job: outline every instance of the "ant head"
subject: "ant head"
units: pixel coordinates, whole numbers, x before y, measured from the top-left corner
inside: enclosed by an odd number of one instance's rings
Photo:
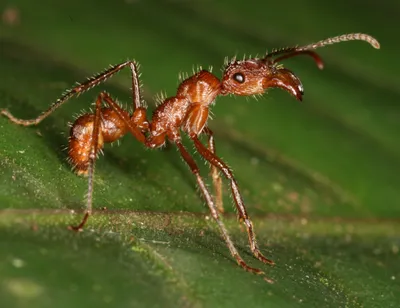
[[[330,38],[300,47],[292,47],[276,50],[261,59],[251,59],[240,61],[233,60],[227,63],[221,83],[221,95],[232,94],[245,96],[249,95],[262,94],[267,88],[274,87],[278,87],[287,91],[299,100],[302,100],[303,91],[303,87],[299,79],[289,70],[284,68],[279,62],[292,57],[300,55],[307,55],[313,58],[319,68],[323,69],[323,62],[319,56],[314,50],[325,46],[347,41],[358,40],[364,41],[370,44],[373,48],[380,49],[380,44],[376,39],[366,34],[360,33],[351,33]]]
[[[299,79],[290,71],[277,64],[274,62],[263,59],[250,59],[243,61],[231,61],[225,69],[221,84],[222,90],[221,94],[225,95],[230,94],[245,96],[258,94],[262,94],[267,88],[278,87],[287,91],[299,100],[302,100],[303,91],[303,87]]]
[[[221,84],[222,90],[223,95],[229,94],[240,95],[244,96],[263,93],[264,92],[263,83],[263,77],[267,72],[267,68],[261,61],[257,60],[251,59],[244,61],[236,61],[234,58],[226,67],[223,76]]]

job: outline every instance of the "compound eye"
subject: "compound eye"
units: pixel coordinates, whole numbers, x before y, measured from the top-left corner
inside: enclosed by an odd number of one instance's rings
[[[243,74],[241,73],[235,73],[232,77],[235,81],[241,84],[245,82],[245,78]]]

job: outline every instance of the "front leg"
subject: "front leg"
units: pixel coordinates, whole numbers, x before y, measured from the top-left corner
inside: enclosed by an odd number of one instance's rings
[[[242,258],[239,254],[233,243],[223,222],[219,215],[219,213],[207,188],[205,183],[200,175],[198,166],[192,157],[183,145],[180,140],[174,140],[174,142],[177,146],[179,150],[182,157],[189,167],[196,178],[199,187],[201,191],[212,216],[216,222],[231,254],[235,259],[239,266],[240,266],[247,271],[261,275],[265,273],[257,268],[250,267]],[[266,281],[271,282],[273,281],[267,278],[266,277]]]
[[[245,225],[247,231],[249,243],[254,256],[262,262],[270,264],[275,264],[272,260],[266,258],[261,252],[259,248],[257,243],[252,221],[250,219],[247,213],[246,208],[237,183],[234,177],[232,172],[226,164],[219,158],[202,144],[196,135],[192,134],[190,137],[193,141],[196,148],[200,155],[204,157],[208,162],[218,168],[230,182],[231,189],[235,203],[238,213],[239,218]]]

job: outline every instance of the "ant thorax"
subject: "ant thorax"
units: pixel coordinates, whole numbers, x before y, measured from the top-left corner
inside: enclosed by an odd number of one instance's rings
[[[219,79],[210,72],[206,70],[201,70],[183,81],[178,88],[176,96],[165,99],[157,108],[153,114],[151,125],[151,140],[148,144],[152,147],[158,147],[164,145],[163,136],[167,136],[171,139],[177,138],[179,127],[189,134],[200,134],[204,127],[208,118],[208,107],[213,103],[220,92],[221,86]]]
[[[192,76],[183,81],[178,88],[176,97],[184,97],[193,103],[202,105],[202,106],[206,107],[213,103],[218,95],[220,94],[221,86],[220,80],[214,75],[210,72],[206,70],[201,70]]]

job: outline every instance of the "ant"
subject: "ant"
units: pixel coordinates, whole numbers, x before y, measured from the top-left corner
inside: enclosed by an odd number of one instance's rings
[[[196,178],[197,183],[213,217],[232,255],[240,266],[247,271],[257,274],[264,274],[260,269],[251,267],[242,259],[234,245],[220,216],[223,210],[220,172],[229,180],[239,221],[245,224],[251,251],[254,256],[263,263],[274,265],[273,261],[265,257],[261,252],[257,243],[253,225],[250,219],[237,183],[230,168],[216,155],[215,143],[212,130],[208,127],[209,109],[219,95],[237,95],[242,96],[261,95],[269,88],[283,88],[301,102],[304,92],[302,83],[294,73],[282,66],[281,61],[299,55],[307,55],[313,58],[319,69],[323,69],[323,60],[312,50],[340,42],[356,40],[366,41],[376,49],[380,48],[379,42],[368,34],[354,33],[333,37],[300,47],[291,47],[275,50],[261,58],[251,58],[238,61],[234,57],[230,62],[226,59],[223,75],[221,80],[207,70],[200,70],[181,82],[175,96],[160,99],[161,103],[155,110],[150,123],[146,117],[146,105],[142,98],[138,70],[138,63],[134,61],[127,61],[113,66],[64,92],[60,98],[35,119],[25,120],[14,117],[9,111],[4,109],[0,112],[14,123],[23,126],[37,125],[72,97],[80,94],[105,81],[126,67],[130,67],[132,79],[132,95],[134,111],[131,115],[106,93],[102,91],[95,100],[95,112],[81,115],[71,126],[69,141],[68,160],[77,174],[88,176],[87,200],[85,214],[80,224],[69,228],[78,231],[82,230],[92,212],[93,183],[95,163],[98,153],[102,151],[104,143],[110,143],[129,133],[148,148],[160,148],[166,144],[166,139],[176,145],[182,157]],[[193,142],[196,150],[210,164],[215,194],[215,198],[211,195],[199,171],[198,165],[182,143],[181,132],[186,133]],[[198,138],[203,134],[209,138],[206,146]]]

